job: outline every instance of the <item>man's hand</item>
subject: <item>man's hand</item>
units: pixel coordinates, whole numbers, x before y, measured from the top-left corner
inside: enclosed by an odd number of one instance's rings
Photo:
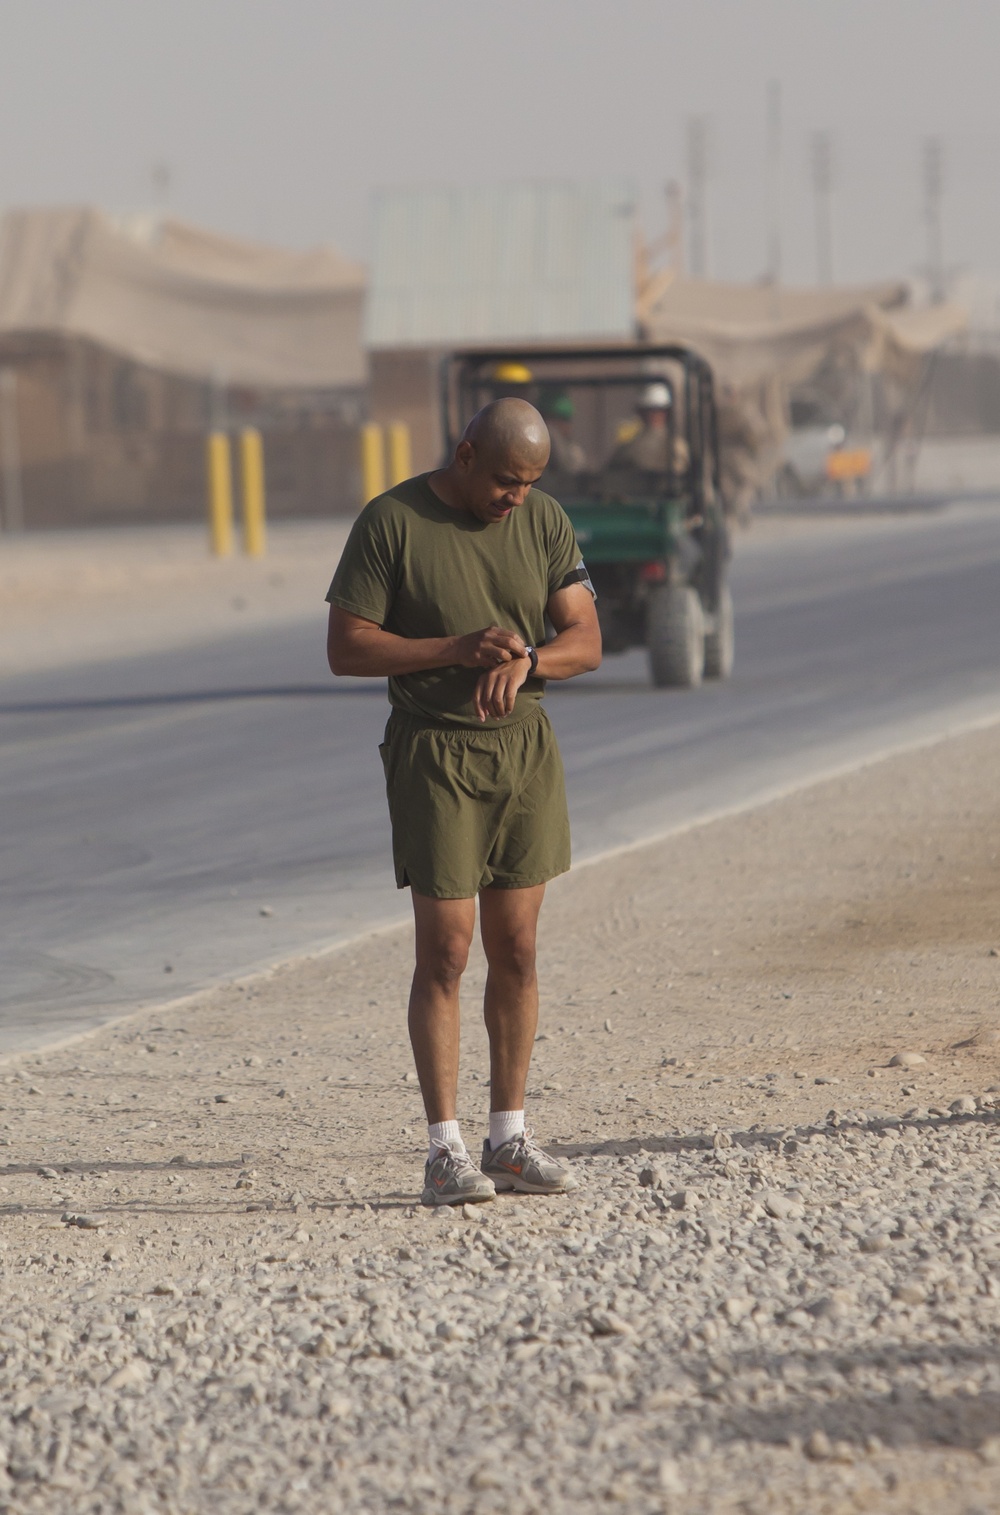
[[[516,656],[512,659],[481,675],[477,682],[474,694],[474,705],[478,718],[483,722],[490,717],[502,718],[513,713],[516,695],[529,675],[531,668],[530,661],[526,655]]]
[[[522,659],[525,655],[525,643],[517,633],[507,631],[494,626],[458,638],[455,662],[465,667],[492,669],[510,663],[512,659]]]

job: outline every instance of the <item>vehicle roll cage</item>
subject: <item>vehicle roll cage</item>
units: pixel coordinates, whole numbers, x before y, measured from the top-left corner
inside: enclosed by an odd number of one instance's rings
[[[537,383],[599,388],[615,385],[633,385],[664,381],[673,390],[669,378],[649,371],[649,360],[671,361],[682,368],[686,438],[690,453],[691,515],[703,516],[708,502],[707,485],[710,481],[716,502],[721,499],[720,475],[712,369],[705,359],[683,344],[627,346],[608,344],[588,347],[496,346],[456,351],[443,357],[440,370],[441,406],[446,454],[450,459],[463,427],[464,401],[468,401],[474,388],[507,387],[482,370],[506,362],[526,364],[557,364],[564,370],[597,363],[631,364],[629,373],[598,373],[575,375],[564,371],[537,375]],[[675,407],[671,407],[670,426],[675,424]]]

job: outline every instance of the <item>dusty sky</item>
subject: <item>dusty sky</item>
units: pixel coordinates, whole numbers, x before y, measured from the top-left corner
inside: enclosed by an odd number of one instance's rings
[[[121,213],[163,204],[152,166],[170,165],[169,210],[220,230],[297,246],[326,240],[359,257],[366,254],[371,190],[378,185],[489,182],[522,177],[631,177],[641,188],[645,226],[654,235],[663,228],[663,184],[685,176],[685,130],[691,115],[710,116],[709,272],[721,278],[755,278],[766,267],[765,102],[768,79],[781,82],[783,125],[782,229],[784,274],[793,282],[811,282],[818,270],[808,149],[813,131],[830,131],[835,148],[834,275],[844,281],[910,274],[925,260],[920,161],[922,139],[936,133],[945,138],[945,258],[955,267],[1000,272],[1000,2],[994,0],[477,0],[0,0],[0,204],[92,202]]]

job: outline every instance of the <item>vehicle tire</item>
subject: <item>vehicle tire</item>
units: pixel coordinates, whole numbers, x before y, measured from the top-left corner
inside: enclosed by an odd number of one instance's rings
[[[695,687],[701,683],[704,670],[705,642],[702,607],[696,591],[688,586],[667,584],[657,589],[650,597],[647,624],[647,641],[652,679],[656,687]]]
[[[719,595],[714,628],[706,631],[704,641],[704,674],[706,678],[727,678],[731,675],[734,659],[734,617],[732,597],[728,586],[723,585]]]

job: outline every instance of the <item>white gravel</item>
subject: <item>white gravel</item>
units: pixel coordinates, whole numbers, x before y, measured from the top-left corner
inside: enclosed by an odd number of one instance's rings
[[[239,1250],[227,1248],[197,1275],[158,1258],[149,1267],[134,1226],[109,1223],[122,1242],[51,1229],[43,1249],[27,1257],[4,1244],[6,1281],[46,1276],[46,1314],[9,1296],[1,1328],[0,1509],[145,1512],[350,1510],[569,1511],[617,1502],[634,1511],[799,1510],[896,1508],[901,1453],[935,1440],[976,1456],[964,1479],[986,1492],[1000,1476],[1000,1178],[995,1171],[995,1095],[969,1115],[888,1120],[848,1111],[813,1129],[668,1136],[651,1149],[577,1159],[584,1190],[554,1202],[508,1198],[459,1213],[408,1208],[381,1223],[322,1199],[277,1207]]]
[[[907,757],[577,875],[553,892],[543,920],[544,1015],[528,1099],[539,1137],[574,1161],[583,1187],[555,1200],[510,1196],[456,1213],[418,1207],[423,1126],[404,1039],[407,934],[401,932],[152,1014],[0,1068],[0,1515],[379,1515],[392,1509],[430,1515],[575,1515],[617,1508],[642,1515],[992,1515],[1000,1506],[1000,1095],[997,931],[1000,731]],[[484,1033],[470,1014],[460,1096],[470,1142],[486,1109]]]

